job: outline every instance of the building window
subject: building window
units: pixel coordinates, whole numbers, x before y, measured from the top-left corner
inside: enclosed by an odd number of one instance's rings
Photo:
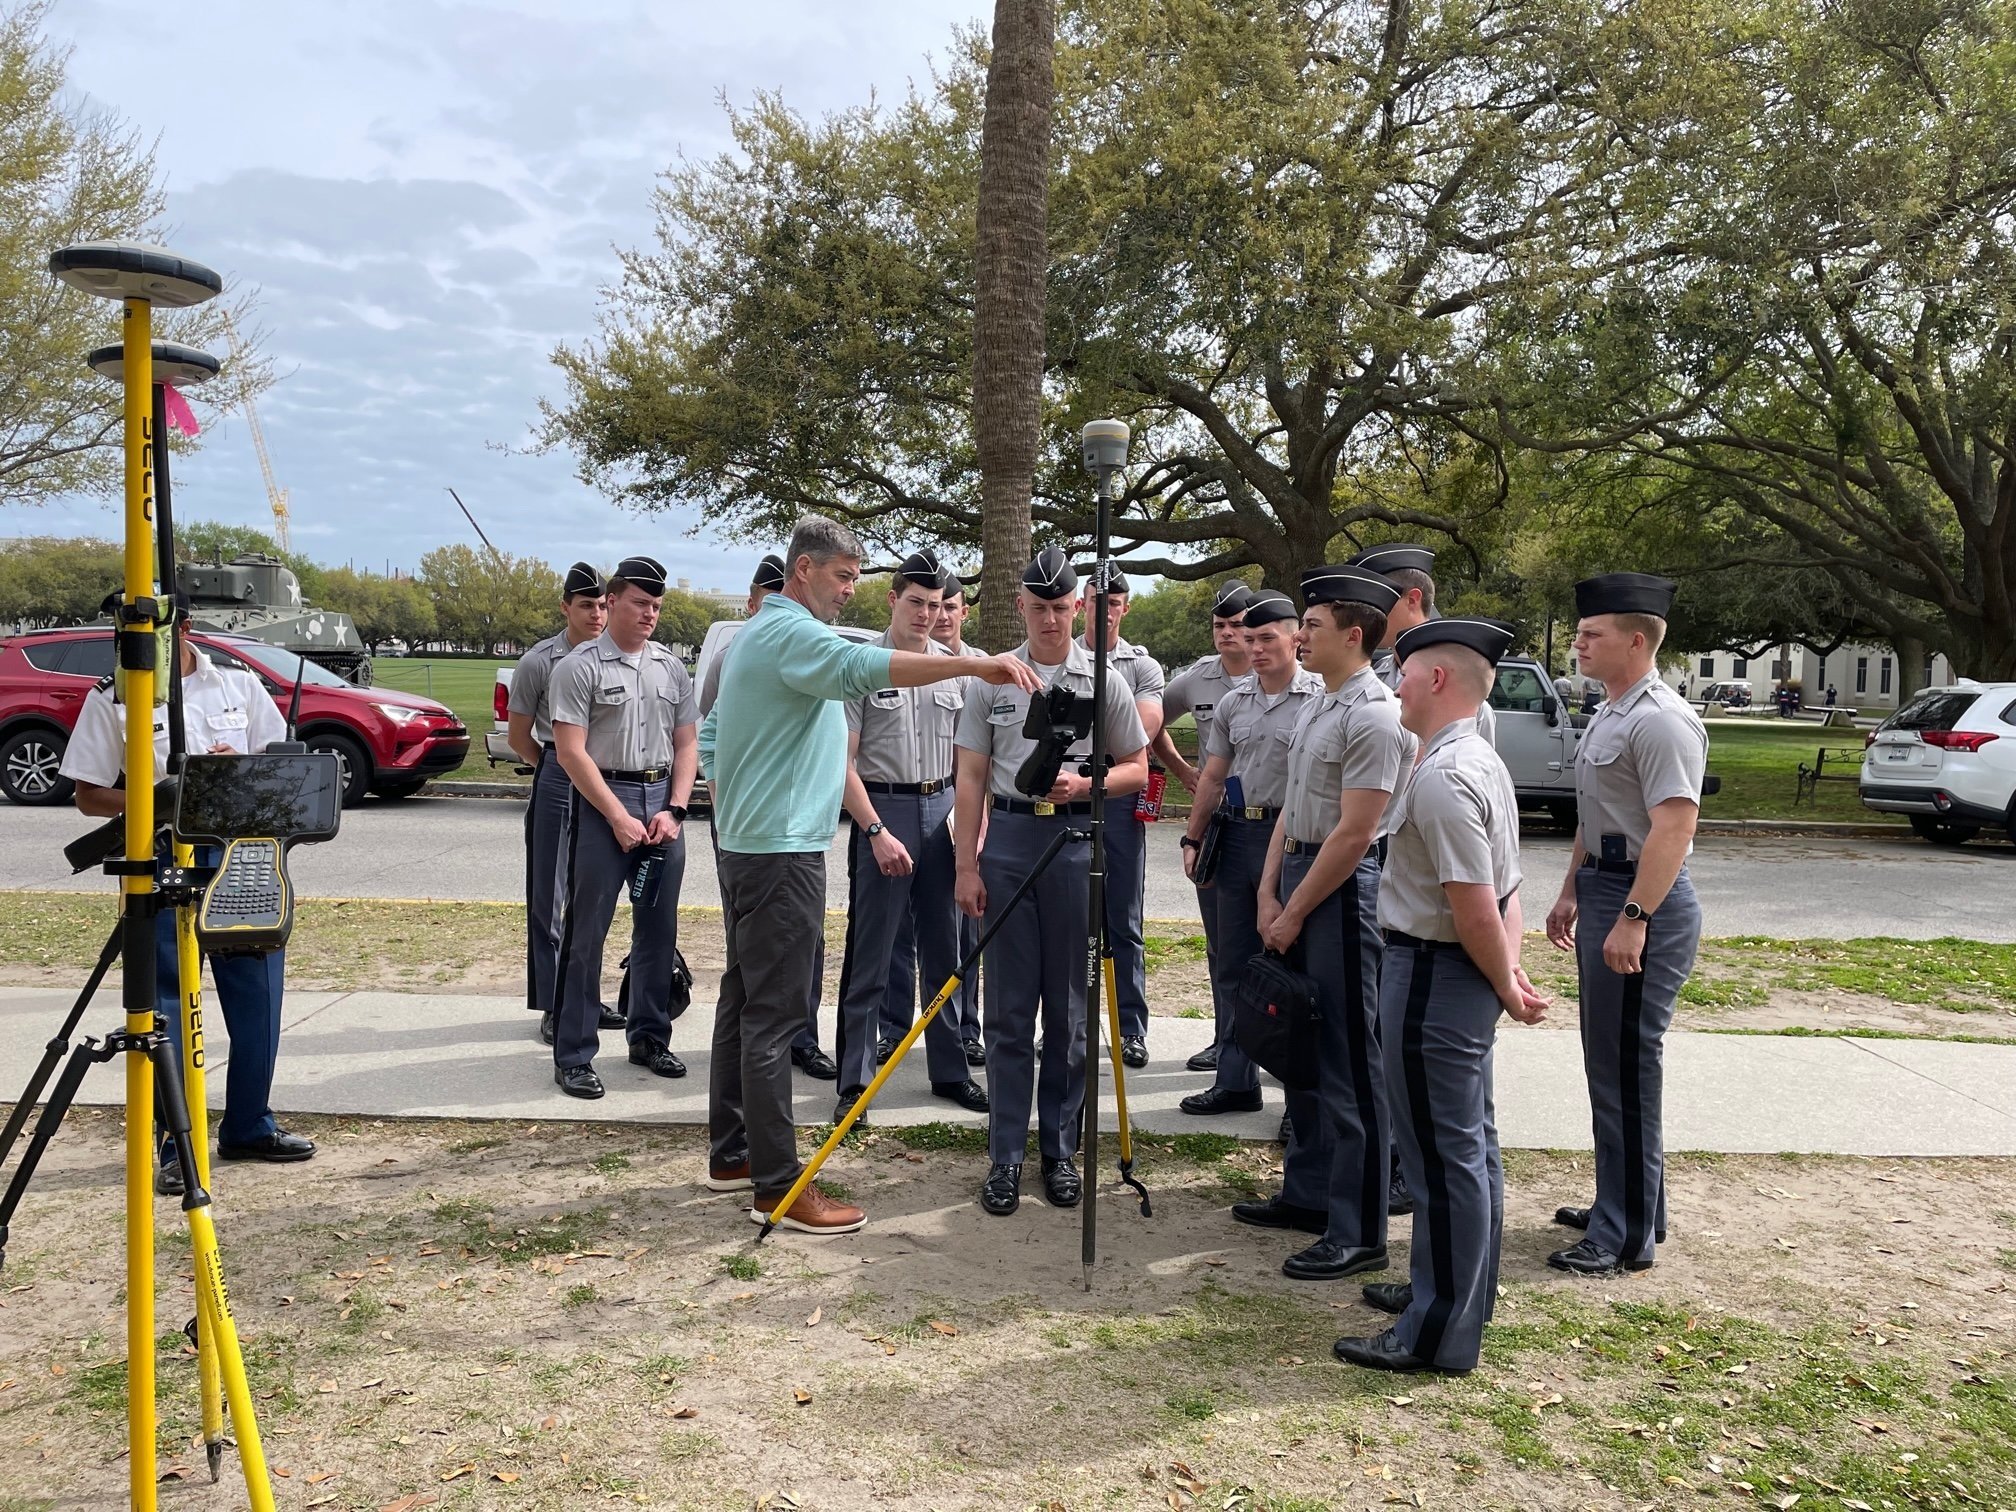
[[[1879,692],[1884,695],[1890,694],[1892,690],[1892,669],[1893,659],[1888,656],[1881,658],[1879,672]]]
[[[1828,682],[1828,660],[1824,656],[1818,659],[1815,681],[1817,689],[1824,690]]]
[[[1855,689],[1858,694],[1865,694],[1868,690],[1868,657],[1856,658],[1856,666]]]
[[[1699,675],[1704,678],[1712,679],[1714,671],[1714,660],[1712,656],[1701,656],[1699,660]]]
[[[1931,654],[1925,657],[1921,686],[1934,686],[1937,681],[1934,674],[1934,658]]]
[[[1733,660],[1731,679],[1742,679],[1747,676],[1748,659],[1738,657]]]

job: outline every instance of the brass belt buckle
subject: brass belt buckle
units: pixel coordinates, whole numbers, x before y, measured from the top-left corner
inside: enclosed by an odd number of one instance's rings
[[[1261,807],[1247,806],[1241,812],[1244,819],[1251,821],[1256,821],[1264,818],[1264,811]]]
[[[1056,812],[1056,807],[1054,803],[1044,800],[1036,800],[1033,805],[1033,813],[1039,817],[1052,817]]]

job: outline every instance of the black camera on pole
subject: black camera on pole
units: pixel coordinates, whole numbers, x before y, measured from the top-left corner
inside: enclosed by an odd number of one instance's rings
[[[1073,746],[1084,742],[1091,732],[1096,704],[1090,696],[1073,694],[1067,687],[1054,686],[1030,698],[1022,732],[1025,738],[1036,742],[1036,747],[1016,771],[1015,788],[1033,799],[1048,799]]]

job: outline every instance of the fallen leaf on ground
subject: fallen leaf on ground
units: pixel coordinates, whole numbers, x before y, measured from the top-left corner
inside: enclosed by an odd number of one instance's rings
[[[811,1314],[805,1319],[805,1326],[810,1327],[816,1327],[820,1322],[823,1316],[823,1306],[815,1308]]]
[[[956,1337],[959,1331],[955,1326],[943,1321],[933,1320],[929,1325],[933,1331],[944,1337]]]
[[[451,1482],[474,1473],[475,1467],[473,1463],[466,1463],[441,1474],[439,1478],[444,1483]]]
[[[521,1478],[521,1473],[513,1471],[496,1471],[491,1474],[490,1479],[501,1483],[510,1484],[515,1482]]]
[[[812,1400],[811,1393],[802,1388],[794,1388],[792,1395],[795,1404],[801,1406],[810,1404]]]

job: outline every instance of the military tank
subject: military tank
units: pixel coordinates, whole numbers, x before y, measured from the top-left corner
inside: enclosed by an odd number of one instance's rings
[[[191,624],[199,628],[245,636],[284,647],[362,687],[372,684],[372,661],[353,621],[345,614],[313,607],[304,603],[297,575],[275,556],[250,552],[231,559],[182,564],[179,584],[189,599]]]

